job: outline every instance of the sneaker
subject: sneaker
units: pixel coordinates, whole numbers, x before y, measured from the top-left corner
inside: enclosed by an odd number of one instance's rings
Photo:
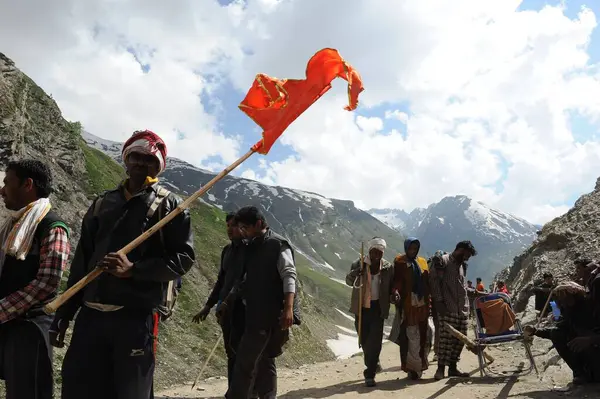
[[[376,373],[381,373],[383,371],[382,367],[380,363],[378,363],[376,371]]]
[[[366,378],[365,381],[365,386],[368,387],[375,387],[376,385],[375,379],[373,378]]]

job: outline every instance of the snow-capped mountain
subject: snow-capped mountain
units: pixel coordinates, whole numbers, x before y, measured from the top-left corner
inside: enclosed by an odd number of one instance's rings
[[[465,196],[461,196],[445,197],[441,201],[426,208],[418,208],[409,213],[402,210],[390,209],[372,209],[368,212],[388,225],[408,235],[417,237],[422,241],[424,255],[430,255],[437,249],[451,251],[457,242],[466,239],[471,240],[480,254],[469,261],[468,277],[473,280],[478,276],[488,281],[499,271],[511,262],[513,258],[534,241],[538,227],[520,218],[500,211]]]
[[[317,194],[278,186],[274,187],[250,180],[229,175],[221,179],[201,200],[225,211],[234,211],[245,205],[254,205],[262,208],[268,223],[274,230],[289,239],[297,252],[305,257],[312,265],[333,278],[344,276],[349,269],[350,264],[359,254],[361,241],[366,241],[375,236],[383,237],[388,243],[387,259],[391,260],[398,253],[403,251],[403,237],[400,232],[388,226],[366,212],[355,207],[352,201],[325,198]],[[176,158],[169,158],[165,172],[160,177],[166,187],[185,196],[193,193],[214,177],[215,173],[201,169]],[[83,136],[88,145],[101,151],[120,162],[122,144],[102,139],[84,131]]]

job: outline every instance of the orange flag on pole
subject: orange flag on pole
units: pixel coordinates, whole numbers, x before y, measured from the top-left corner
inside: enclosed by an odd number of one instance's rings
[[[264,74],[258,74],[244,99],[239,105],[240,109],[256,122],[263,130],[263,138],[252,147],[253,151],[263,154],[267,154],[276,140],[294,120],[331,88],[331,82],[337,77],[344,79],[348,82],[349,105],[344,108],[350,112],[357,107],[359,94],[364,90],[359,73],[345,61],[335,49],[325,48],[316,53],[309,61],[306,70],[306,79],[277,79]]]

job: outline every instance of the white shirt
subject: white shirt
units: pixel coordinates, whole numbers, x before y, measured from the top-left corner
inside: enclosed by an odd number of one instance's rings
[[[380,277],[381,273],[376,274],[378,275],[371,275],[371,299],[372,301],[379,300],[380,290]]]

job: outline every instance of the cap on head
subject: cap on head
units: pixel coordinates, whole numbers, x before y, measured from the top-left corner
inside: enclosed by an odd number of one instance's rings
[[[151,155],[157,158],[160,166],[159,174],[166,168],[167,147],[163,140],[155,133],[149,130],[142,130],[140,131],[135,131],[129,139],[123,144],[122,157],[124,163],[129,153],[136,152]]]

